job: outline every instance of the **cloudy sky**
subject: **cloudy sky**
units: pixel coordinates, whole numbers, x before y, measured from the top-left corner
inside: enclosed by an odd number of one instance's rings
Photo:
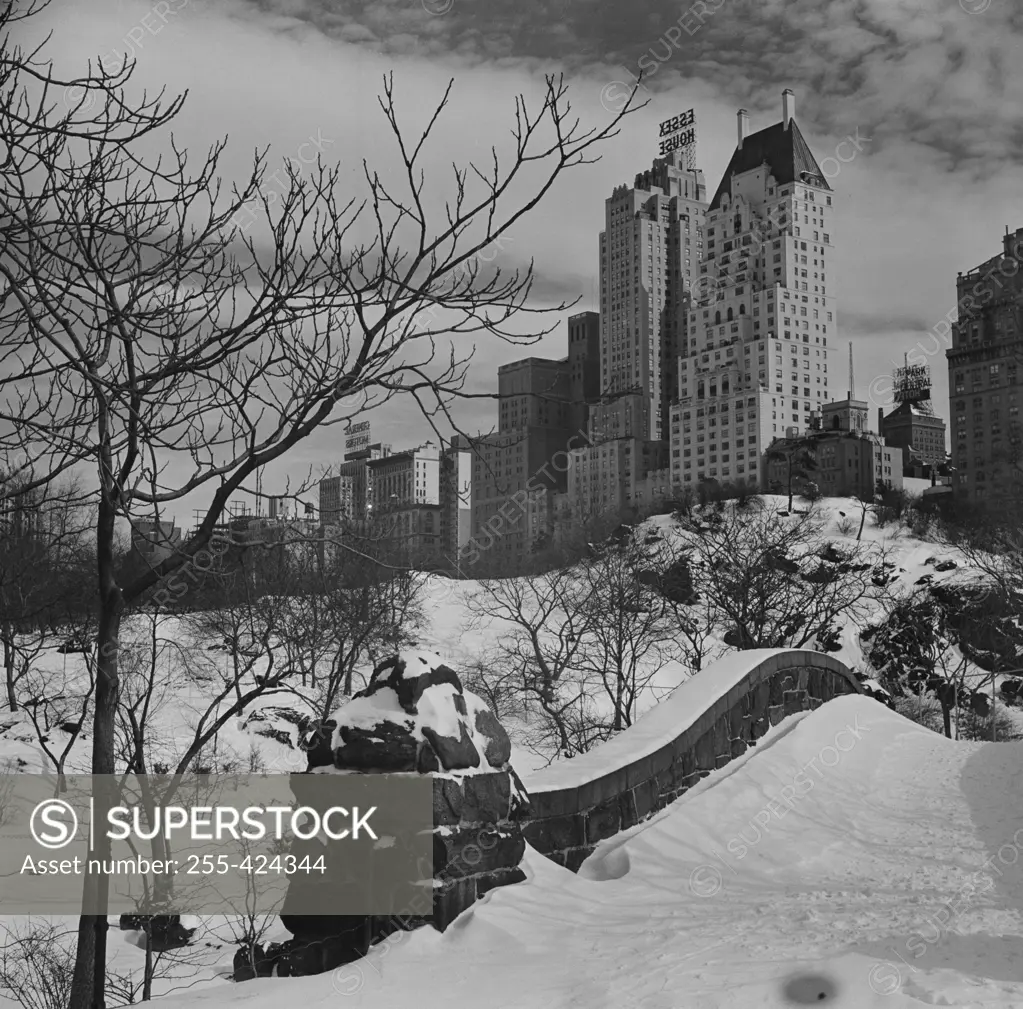
[[[510,233],[501,257],[510,265],[535,260],[537,307],[579,300],[572,311],[597,309],[598,237],[606,196],[649,165],[657,150],[657,122],[695,107],[699,134],[698,161],[712,193],[735,145],[735,109],[746,107],[754,131],[780,119],[782,89],[795,90],[797,121],[838,194],[839,223],[835,230],[840,340],[854,342],[857,394],[888,403],[885,375],[918,345],[930,354],[937,411],[948,419],[944,346],[927,334],[955,305],[955,276],[998,252],[1005,227],[1023,228],[1023,145],[1022,7],[1017,0],[706,0],[691,7],[650,0],[173,0],[161,4],[135,0],[55,0],[46,17],[54,34],[48,52],[62,70],[80,71],[86,57],[135,56],[139,82],[190,94],[174,133],[181,143],[200,146],[229,135],[226,171],[241,174],[253,148],[272,144],[270,160],[287,158],[311,137],[321,137],[325,158],[340,161],[353,194],[359,190],[362,157],[383,173],[393,161],[376,100],[383,74],[393,70],[401,115],[410,129],[420,128],[452,76],[456,92],[425,163],[442,193],[452,160],[481,156],[506,139],[519,92],[536,99],[545,72],[565,72],[574,108],[587,126],[606,124],[642,64],[648,102],[603,149],[601,162],[570,171],[541,206]],[[325,431],[265,477],[265,490],[341,458],[340,433]],[[418,443],[422,430],[407,411],[391,407],[374,419],[374,436],[402,448]],[[496,389],[496,367],[523,352],[480,342],[473,386]],[[530,353],[563,357],[567,332],[563,313],[545,319],[559,327]],[[490,429],[496,417],[496,404],[481,402],[462,413],[463,429]],[[191,501],[177,513],[179,524],[191,522]]]

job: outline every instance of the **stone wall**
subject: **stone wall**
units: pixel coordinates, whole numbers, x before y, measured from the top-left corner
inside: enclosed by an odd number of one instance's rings
[[[567,761],[527,779],[531,810],[521,827],[527,841],[537,850],[575,872],[598,842],[637,824],[664,808],[711,772],[739,756],[788,715],[815,708],[839,695],[864,692],[851,670],[829,655],[806,650],[758,650],[731,655],[680,686],[653,714],[643,718],[598,751]],[[609,746],[623,757],[608,767]],[[677,734],[672,731],[670,717],[676,713]],[[635,742],[630,755],[630,736]]]
[[[529,808],[519,796],[525,796],[511,769],[461,778],[434,778],[434,877],[440,885],[434,890],[432,924],[441,931],[481,896],[495,887],[525,880],[525,874],[519,867],[526,844],[518,820]]]

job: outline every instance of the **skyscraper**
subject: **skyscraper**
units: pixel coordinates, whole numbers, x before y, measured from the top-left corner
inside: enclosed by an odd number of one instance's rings
[[[685,152],[677,150],[654,160],[651,169],[636,176],[633,187],[617,186],[605,203],[605,228],[600,237],[601,308],[600,313],[600,392],[607,401],[630,393],[644,400],[645,408],[629,411],[637,418],[638,428],[624,433],[642,440],[666,438],[669,407],[676,393],[676,360],[683,346],[686,313],[703,245],[703,219],[706,208],[706,190],[702,172],[685,168]],[[602,427],[600,405],[589,412]]]
[[[498,370],[499,425],[496,433],[474,439],[471,488],[472,536],[464,551],[470,568],[485,555],[490,566],[509,568],[524,561],[537,544],[549,531],[553,522],[553,493],[565,489],[565,466],[551,465],[557,455],[567,456],[566,449],[572,439],[572,362],[570,356],[560,360],[531,357],[503,365]]]
[[[1023,228],[1004,234],[1003,252],[966,274],[960,274],[957,281],[959,320],[953,328],[953,346],[946,352],[949,371],[950,410],[953,425],[952,450],[955,473],[953,489],[958,499],[973,503],[1012,496],[1018,501],[1023,495],[1023,432],[1020,425],[1020,365],[1023,360],[1023,278],[1020,263],[1023,258]]]
[[[686,321],[686,345],[678,362],[678,402],[671,410],[671,468],[674,487],[694,486],[704,481],[758,483],[765,477],[763,452],[772,439],[808,430],[811,414],[831,399],[828,387],[828,340],[836,345],[834,278],[827,277],[833,254],[834,207],[832,190],[796,124],[793,93],[787,88],[782,97],[782,121],[750,135],[746,110],[739,110],[737,146],[707,211],[704,250],[694,299]]]

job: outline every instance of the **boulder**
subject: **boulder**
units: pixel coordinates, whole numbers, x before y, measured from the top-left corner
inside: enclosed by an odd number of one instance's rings
[[[509,762],[511,755],[511,744],[507,732],[489,709],[481,709],[475,713],[475,727],[477,732],[487,738],[484,755],[490,767],[501,768]]]
[[[403,772],[416,770],[419,743],[413,734],[414,726],[410,720],[403,723],[391,722],[379,722],[369,729],[341,724],[339,731],[342,745],[335,750],[334,763],[338,768],[383,772]]]
[[[387,659],[376,667],[366,688],[352,697],[328,722],[300,726],[300,745],[309,752],[309,767],[321,773],[415,773],[433,776],[433,844],[434,850],[432,916],[433,926],[442,931],[483,892],[524,879],[519,866],[526,846],[520,822],[530,814],[529,796],[510,764],[512,747],[507,731],[481,698],[465,690],[457,673],[432,653],[413,651]],[[364,953],[367,945],[382,938],[395,927],[366,916],[318,918],[292,914],[300,905],[302,880],[292,880],[280,918],[295,939],[266,951],[265,956],[274,959],[278,976],[320,973]],[[409,927],[417,927],[430,919],[419,916]],[[236,964],[236,976],[245,975],[245,964]]]
[[[365,690],[354,696],[371,696],[387,686],[396,692],[401,709],[412,715],[418,714],[418,704],[423,694],[428,688],[444,684],[452,686],[457,696],[462,694],[462,684],[456,673],[443,663],[432,663],[427,655],[414,653],[410,656],[393,656],[376,667]]]
[[[464,724],[459,723],[459,738],[440,734],[430,726],[422,726],[422,732],[445,770],[463,770],[479,767],[481,762],[480,755]]]

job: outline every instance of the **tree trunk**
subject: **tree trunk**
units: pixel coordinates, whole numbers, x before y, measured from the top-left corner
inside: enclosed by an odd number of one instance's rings
[[[143,988],[141,1001],[149,1001],[152,997],[153,963],[153,945],[151,932],[152,924],[152,919],[151,919],[145,932],[146,937],[144,975]]]
[[[97,524],[97,560],[100,606],[96,647],[96,677],[93,725],[92,774],[106,778],[94,779],[94,788],[99,789],[114,780],[116,717],[119,688],[118,669],[119,632],[124,606],[123,596],[114,576],[114,509],[104,493],[100,503]],[[109,927],[107,914],[82,914],[79,921],[78,940],[69,1009],[106,1009],[104,997],[107,931]],[[87,877],[84,892],[93,896],[97,907],[105,908],[109,881],[104,877]],[[89,856],[101,860],[111,858],[111,844],[103,830],[96,834],[96,848]],[[97,810],[103,810],[107,795],[101,794]]]
[[[942,708],[943,724],[945,736],[950,739],[952,738],[951,721],[951,710],[946,703],[942,702]]]
[[[8,704],[11,712],[19,711],[15,689],[14,678],[16,655],[12,634],[5,629],[3,636],[3,656]]]
[[[862,533],[864,528],[867,509],[867,505],[862,503],[861,514],[861,520],[857,537],[857,542],[861,541]]]

